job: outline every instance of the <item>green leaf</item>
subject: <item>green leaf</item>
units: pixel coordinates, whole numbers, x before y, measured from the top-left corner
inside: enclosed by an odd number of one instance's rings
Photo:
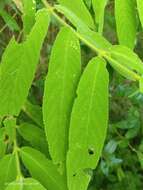
[[[125,136],[127,139],[132,139],[136,137],[137,137],[138,133],[139,133],[140,127],[136,126],[136,128],[129,129],[126,133]]]
[[[109,154],[113,154],[114,153],[116,149],[118,144],[117,141],[116,141],[112,139],[106,144],[105,149],[104,151]]]
[[[95,18],[96,22],[98,25],[98,31],[101,35],[103,31],[104,21],[104,14],[105,8],[107,4],[108,0],[92,0],[92,3],[95,14]]]
[[[43,154],[36,150],[29,147],[24,147],[20,150],[20,154],[22,158],[24,164],[27,168],[31,174],[33,178],[39,181],[43,186],[49,190],[67,190],[66,183],[66,177],[62,175],[59,174],[58,169],[55,165],[53,165],[52,161],[47,159]]]
[[[8,184],[9,183],[16,179],[17,174],[16,165],[15,155],[13,154],[8,154],[10,155],[6,155],[1,159],[0,160],[0,170],[1,168],[0,177],[0,189],[2,190],[6,189],[5,188]]]
[[[111,57],[110,53],[110,49],[112,49],[112,45],[101,35],[91,30],[82,22],[80,18],[78,18],[75,14],[65,7],[63,6],[55,6],[56,9],[67,17],[72,24],[77,28],[77,32],[73,29],[74,32],[82,42],[92,49],[100,55],[109,61],[110,65],[122,75],[129,79],[137,81],[140,80],[140,76],[133,71],[124,66],[119,62]]]
[[[85,22],[85,24],[91,28],[94,28],[94,23],[91,15],[90,14],[90,13],[84,3],[83,0],[72,0],[72,2],[71,4],[71,0],[58,0],[60,4],[68,8],[69,9],[76,15],[84,22]]]
[[[5,128],[3,127],[4,128],[0,128],[0,160],[5,154],[7,145],[5,141]]]
[[[41,9],[37,14],[36,18],[36,22],[30,34],[27,39],[27,41],[22,44],[18,44],[14,39],[12,39],[7,47],[3,56],[1,65],[0,70],[0,88],[1,86],[0,93],[0,114],[1,116],[10,115],[18,115],[22,106],[23,106],[25,100],[28,94],[29,89],[32,82],[38,61],[39,60],[40,50],[42,46],[43,41],[47,32],[47,30],[49,22],[49,15],[46,9]],[[18,95],[16,98],[16,94]]]
[[[35,123],[35,124],[39,125],[38,126],[43,128],[44,127],[43,124],[43,120],[42,109],[39,105],[35,105],[30,102],[27,100],[22,108],[24,112],[25,112],[27,116],[31,118]]]
[[[77,28],[78,28],[79,32],[81,30],[85,30],[89,29],[89,28],[80,17],[79,17],[73,12],[68,8],[64,6],[60,5],[55,5],[54,7],[61,13],[65,15],[70,22]]]
[[[74,98],[76,96],[75,92],[79,78],[81,73],[81,69],[80,50],[79,42],[75,36],[69,28],[63,27],[57,37],[53,48],[51,57],[49,67],[48,75],[45,83],[45,87],[43,107],[43,112],[45,127],[46,132],[49,145],[49,151],[53,160],[53,162],[57,164],[61,163],[66,160],[66,155],[68,143],[68,132],[70,116],[71,111]]]
[[[3,9],[0,8],[0,16],[2,17],[6,24],[10,29],[10,30],[15,31],[19,31],[20,29],[20,28],[15,19]]]
[[[133,0],[115,0],[115,14],[117,30],[118,38],[120,44],[123,45],[124,45],[132,49],[134,48],[136,35],[137,26],[136,13],[136,9],[135,4]]]
[[[69,149],[67,159],[67,166],[68,184],[69,190],[86,190],[91,177],[92,169],[95,169],[99,160],[103,146],[106,135],[107,126],[108,118],[108,85],[109,79],[108,73],[106,69],[106,64],[104,60],[99,57],[95,57],[97,58],[92,59],[85,70],[81,78],[77,91],[77,97],[74,104],[71,116],[71,120],[69,138]]]
[[[141,168],[143,168],[143,153],[139,151],[137,153],[139,161],[141,165]]]
[[[101,35],[98,33],[91,30],[83,31],[81,30],[79,33],[84,40],[82,40],[88,43],[90,43],[90,45],[88,46],[92,47],[90,48],[96,51],[97,53],[97,50],[103,53],[103,54],[105,53],[104,50],[108,50],[112,45]]]
[[[107,58],[107,59],[112,67],[119,73],[126,78],[130,80],[136,81],[137,79],[137,81],[140,80],[140,76],[135,73],[137,72],[134,72],[129,69],[123,65],[119,62],[114,59],[113,60],[110,56],[108,57]]]
[[[110,54],[113,59],[117,61],[122,65],[129,69],[129,70],[136,71],[138,74],[143,75],[143,63],[136,53],[135,53],[131,50],[128,48],[124,46],[119,45],[115,45],[110,48]]]
[[[143,92],[143,75],[139,81],[139,89],[142,94]]]
[[[18,131],[23,138],[27,141],[30,142],[30,143],[33,147],[46,154],[47,155],[49,155],[48,150],[48,145],[46,139],[46,137],[44,131],[35,125],[28,123],[23,123],[18,127]]]
[[[89,45],[92,49],[96,49],[98,48],[104,50],[106,50],[111,47],[111,45],[103,36],[98,33],[93,31],[94,30],[90,30],[84,22],[72,12],[70,10],[63,6],[58,6],[60,5],[54,7],[60,12],[64,14],[69,20],[77,29],[78,33],[78,38],[79,36],[81,40],[87,44],[89,44]]]
[[[9,138],[9,140],[11,143],[15,141],[14,140],[16,137],[16,119],[12,117],[8,117],[4,120],[5,132],[8,136]]]
[[[31,178],[27,178],[25,179],[21,178],[21,179],[15,181],[9,184],[8,185],[6,189],[7,190],[47,190],[36,180]]]
[[[137,6],[140,19],[142,26],[143,28],[143,1],[141,0],[137,0]]]
[[[29,33],[35,22],[36,5],[36,4],[35,0],[22,0],[23,4],[23,18],[22,16],[23,22],[23,27],[24,33],[25,35],[29,34]]]

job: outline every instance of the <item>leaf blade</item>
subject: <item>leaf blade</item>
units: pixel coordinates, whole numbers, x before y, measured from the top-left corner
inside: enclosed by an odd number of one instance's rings
[[[71,1],[69,0],[58,0],[60,4],[66,7],[76,14],[79,18],[81,18],[82,21],[91,28],[94,28],[94,25],[93,20],[90,14],[90,13],[84,3],[83,0],[73,0],[71,4]]]
[[[3,53],[2,63],[0,69],[1,74],[0,75],[0,87],[1,85],[0,94],[0,114],[1,116],[10,115],[18,115],[23,104],[28,94],[29,89],[33,79],[37,63],[39,59],[40,51],[43,41],[47,32],[48,25],[49,21],[49,15],[46,9],[43,9],[37,13],[37,20],[26,42],[19,44],[13,39],[10,42],[4,54]],[[16,94],[20,95],[16,98],[15,99],[15,94]],[[25,81],[25,76],[27,77]],[[37,35],[38,33],[38,37],[37,39]]]
[[[108,114],[108,84],[109,80],[105,62],[100,58],[95,58],[89,63],[82,76],[78,88],[77,93],[77,97],[74,104],[71,116],[70,130],[69,139],[69,149],[67,159],[67,166],[68,184],[69,190],[73,190],[78,188],[80,190],[85,190],[87,187],[90,180],[90,176],[89,174],[91,170],[95,168],[99,159],[105,138],[107,128]],[[100,123],[100,129],[98,123]]]
[[[18,128],[18,131],[21,136],[27,141],[35,148],[42,152],[48,156],[49,156],[48,148],[48,144],[47,143],[45,134],[43,130],[35,125],[28,123],[24,122],[26,123],[22,123]]]
[[[8,154],[10,155],[5,155],[0,161],[0,166],[1,170],[0,175],[0,186],[2,190],[4,190],[6,186],[7,186],[9,182],[11,182],[16,179],[17,173],[16,163],[15,156],[14,154]]]
[[[58,171],[57,172],[57,167],[54,165],[53,165],[52,161],[47,159],[43,154],[36,150],[32,148],[28,147],[23,147],[20,151],[21,159],[22,157],[23,162],[30,172],[32,176],[33,177],[41,183],[45,188],[53,190],[67,190],[65,182],[66,182],[65,176],[60,175]]]
[[[98,25],[98,31],[101,35],[103,31],[104,21],[104,14],[105,8],[107,4],[107,1],[109,0],[92,0],[92,4],[95,14],[95,18],[96,22]]]
[[[136,15],[135,6],[134,1],[126,0],[127,1],[121,0],[115,0],[115,14],[117,30],[118,38],[120,44],[123,45],[124,45],[132,49],[134,48],[136,35],[137,26]],[[128,32],[127,28],[131,29],[130,30],[130,32]],[[128,39],[127,37],[128,35]]]
[[[47,137],[49,145],[49,151],[54,163],[57,164],[64,162],[66,159],[66,155],[68,139],[68,130],[70,114],[73,101],[75,95],[75,91],[79,78],[81,71],[80,48],[79,43],[76,37],[71,30],[65,27],[61,29],[60,33],[58,35],[53,48],[51,57],[50,62],[49,70],[45,84],[45,88],[43,106],[43,115]],[[64,40],[64,46],[62,45]]]
[[[26,179],[21,178],[21,179],[15,181],[9,184],[8,185],[6,189],[7,190],[29,190],[33,189],[38,190],[46,190],[37,180],[30,178],[24,178]]]
[[[137,0],[137,7],[140,19],[142,26],[143,28],[143,1],[141,0]]]
[[[36,7],[36,3],[35,0],[22,0],[23,6],[23,14],[22,18],[23,22],[23,27],[24,33],[25,35],[29,34],[29,33],[35,22]]]

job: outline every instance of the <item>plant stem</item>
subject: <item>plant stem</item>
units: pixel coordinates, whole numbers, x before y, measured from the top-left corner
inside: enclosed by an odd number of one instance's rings
[[[18,147],[16,138],[15,137],[14,144],[14,148],[13,153],[15,154],[16,160],[17,174],[17,179],[19,179],[23,178],[23,176],[21,172],[20,162],[19,155],[18,150],[19,152],[19,147]]]
[[[79,39],[83,42],[89,47],[95,51],[99,54],[103,54],[103,51],[104,53],[106,52],[101,50],[97,48],[93,45],[87,40],[83,37],[82,36],[81,34],[76,31],[68,24],[59,16],[54,12],[54,10],[55,8],[50,6],[48,2],[46,0],[42,0],[43,4],[48,8],[49,12],[51,12],[51,13],[62,25],[67,27],[71,29]]]
[[[79,39],[83,42],[89,47],[93,50],[99,55],[105,59],[107,59],[107,60],[112,62],[110,64],[117,67],[125,73],[126,73],[130,74],[131,78],[136,81],[136,80],[139,81],[141,77],[140,75],[139,77],[139,75],[120,64],[109,55],[109,53],[104,50],[100,49],[96,47],[87,40],[79,33],[76,31],[68,24],[59,16],[58,15],[58,14],[54,12],[55,8],[50,5],[46,0],[42,0],[42,1],[45,6],[49,11],[62,25],[67,27],[71,29]]]

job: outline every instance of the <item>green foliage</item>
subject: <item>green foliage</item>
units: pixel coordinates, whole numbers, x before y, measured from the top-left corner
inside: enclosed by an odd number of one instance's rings
[[[18,115],[20,111],[22,105],[23,105],[29,89],[33,79],[37,63],[39,59],[40,50],[44,39],[47,32],[47,29],[49,21],[49,16],[46,10],[42,9],[44,10],[39,11],[36,17],[36,22],[31,32],[26,41],[21,44],[18,44],[12,37],[12,39],[7,47],[3,57],[0,70],[1,74],[0,87],[1,85],[0,98],[0,115],[4,116],[7,115]],[[18,94],[18,96],[15,100],[15,94]],[[25,77],[26,75],[26,79],[25,81]]]
[[[0,184],[1,190],[4,190],[6,186],[7,186],[9,182],[11,182],[16,179],[17,172],[15,159],[15,155],[13,154],[7,154],[9,155],[5,155],[2,159],[1,157],[0,164],[1,171],[0,174]]]
[[[6,189],[7,190],[22,190],[20,189],[25,190],[29,190],[33,189],[38,190],[45,190],[45,189],[39,182],[34,179],[30,178],[26,178],[28,179],[21,179],[14,182],[10,183]]]
[[[134,48],[136,35],[137,23],[136,17],[135,4],[134,0],[115,0],[115,13],[116,21],[117,31],[119,42],[121,45],[125,45],[130,48],[132,49]],[[129,28],[129,32],[128,30]]]
[[[143,2],[141,0],[137,0],[137,6],[139,14],[140,20],[143,27]]]
[[[31,0],[22,0],[23,2],[23,28],[25,35],[29,34],[29,33],[35,22],[36,5],[35,1]]]
[[[2,158],[5,154],[7,145],[5,141],[4,143],[5,137],[5,129],[4,128],[0,128],[0,148],[1,146],[0,151],[0,158]]]
[[[38,126],[43,128],[43,121],[42,110],[40,106],[32,104],[31,102],[27,101],[26,101],[23,107],[22,108],[22,109],[25,113],[27,115],[32,119],[34,123],[38,125]]]
[[[100,157],[106,134],[107,127],[108,113],[108,73],[106,69],[106,65],[105,61],[100,58],[95,58],[89,63],[82,76],[78,86],[77,93],[77,97],[74,103],[71,116],[70,130],[69,135],[69,149],[67,159],[67,168],[68,182],[69,190],[76,189],[82,190],[87,189],[88,184],[90,179],[90,170],[95,168]],[[104,75],[104,79],[102,78]]]
[[[49,143],[49,150],[54,163],[60,164],[66,160],[67,145],[68,139],[68,135],[69,121],[71,110],[72,105],[75,97],[75,92],[77,85],[81,72],[80,49],[78,40],[71,30],[67,28],[62,28],[58,35],[53,48],[51,57],[49,65],[49,70],[45,84],[44,100],[43,105],[43,111],[45,124],[45,128],[47,136],[47,139]],[[64,41],[64,47],[62,46]]]
[[[0,15],[8,26],[12,31],[20,31],[20,28],[14,18],[10,15],[4,10],[0,8]]]
[[[4,120],[5,132],[9,137],[9,141],[12,142],[13,142],[16,137],[15,130],[16,123],[16,119],[12,117],[9,117]]]
[[[98,33],[93,31],[94,30],[89,29],[87,25],[85,25],[85,23],[78,17],[72,12],[70,11],[72,10],[68,9],[67,8],[60,5],[59,5],[55,7],[57,8],[57,10],[64,14],[69,20],[77,29],[78,33],[76,35],[81,38],[84,42],[89,44],[90,43],[91,48],[95,49],[97,48],[106,49],[110,47],[110,43],[102,36]]]
[[[89,27],[94,28],[94,25],[93,20],[90,14],[83,1],[84,0],[73,0],[71,4],[71,1],[69,0],[58,0],[59,3],[64,6],[68,8],[69,9],[85,22],[85,25],[86,23]]]
[[[23,123],[18,127],[18,131],[23,138],[27,141],[35,148],[39,150],[47,155],[49,155],[48,152],[48,145],[46,140],[44,131],[40,128],[35,125],[28,123]]]
[[[25,165],[29,170],[32,176],[33,177],[39,181],[43,185],[48,189],[57,190],[66,190],[66,179],[64,175],[60,175],[58,171],[58,168],[54,165],[53,165],[52,161],[47,159],[43,154],[36,150],[29,147],[24,147],[20,150],[20,154]]]
[[[98,25],[98,31],[101,35],[103,31],[104,21],[104,13],[107,2],[107,0],[92,0],[93,7],[95,14],[95,20]]]
[[[142,41],[143,29],[143,4],[141,0],[75,0],[54,0],[50,3],[46,0],[5,0],[0,2],[0,99],[0,190],[97,190],[125,190],[141,190],[143,186],[143,178],[142,174],[143,164],[143,59],[142,53],[143,49]]]

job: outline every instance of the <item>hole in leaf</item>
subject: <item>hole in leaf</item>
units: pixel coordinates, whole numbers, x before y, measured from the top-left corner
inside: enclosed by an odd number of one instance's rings
[[[73,177],[77,176],[76,175],[76,174],[77,173],[73,174]]]
[[[94,155],[94,150],[91,148],[88,149],[88,154],[90,155]]]
[[[7,142],[9,140],[9,136],[6,134],[4,137],[4,142]]]

